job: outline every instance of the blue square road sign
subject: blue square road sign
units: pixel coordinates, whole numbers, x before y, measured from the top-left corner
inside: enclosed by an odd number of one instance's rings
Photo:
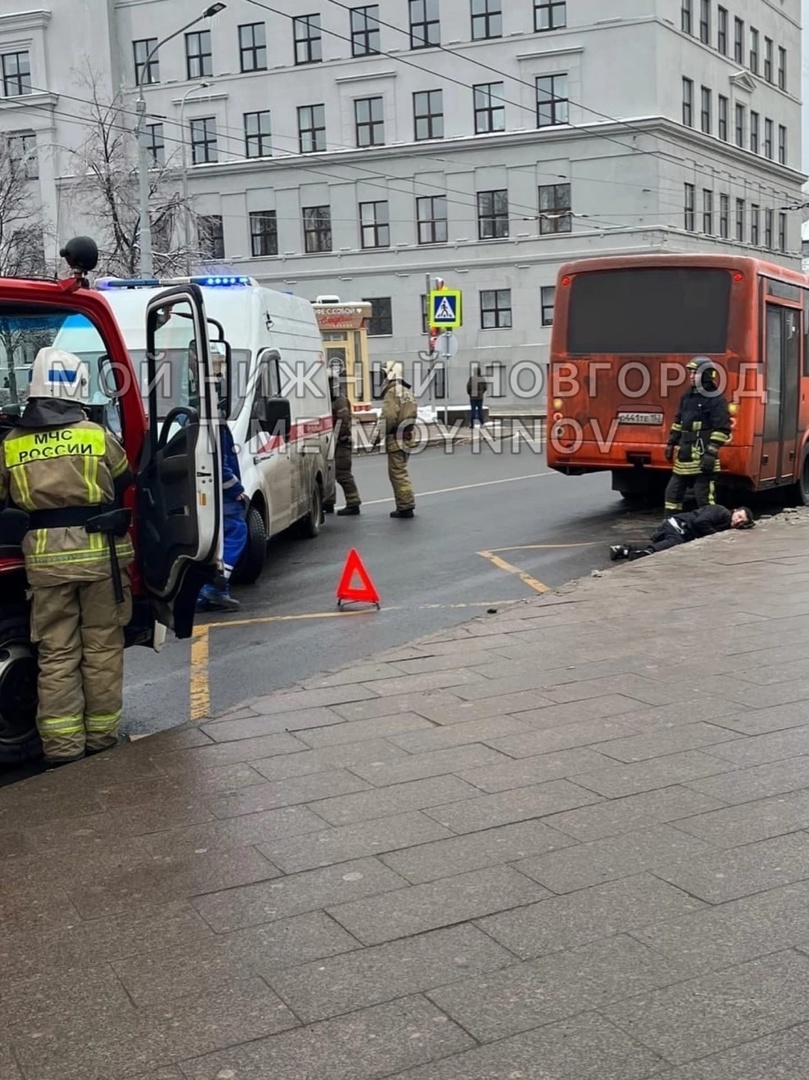
[[[429,306],[430,326],[446,329],[456,329],[462,325],[462,294],[460,290],[444,290],[431,292],[429,296]]]

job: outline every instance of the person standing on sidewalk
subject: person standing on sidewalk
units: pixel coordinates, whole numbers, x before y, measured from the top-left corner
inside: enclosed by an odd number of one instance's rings
[[[676,514],[666,519],[650,537],[649,543],[645,545],[633,545],[619,544],[610,546],[610,556],[613,561],[621,559],[633,560],[663,551],[699,538],[731,529],[749,529],[755,525],[752,513],[748,508],[741,507],[731,511],[723,506],[715,504],[695,511]]]
[[[470,402],[470,427],[474,428],[476,418],[480,425],[484,426],[483,409],[484,397],[489,388],[488,383],[481,374],[479,365],[476,364],[468,381],[466,389]]]
[[[719,450],[730,441],[732,431],[728,402],[717,386],[718,372],[709,360],[693,359],[687,366],[691,384],[682,397],[669,436],[665,452],[666,461],[674,461],[673,472],[665,492],[665,510],[675,512],[682,510],[686,490],[692,485],[698,509],[715,503],[715,479],[720,471]]]
[[[62,766],[116,745],[122,712],[124,629],[133,615],[129,568],[135,553],[127,532],[129,512],[115,507],[134,479],[124,449],[108,430],[88,420],[81,404],[90,396],[88,367],[75,355],[53,347],[41,348],[32,365],[29,398],[23,413],[0,445],[0,508],[8,500],[28,515],[28,529],[22,544],[31,601],[31,639],[38,644],[38,701],[37,722],[46,767]]]
[[[407,519],[414,517],[415,498],[408,470],[408,460],[412,445],[417,415],[417,404],[410,387],[403,379],[403,368],[401,363],[390,361],[383,368],[385,378],[382,388],[383,400],[381,414],[372,443],[373,448],[384,438],[388,462],[388,473],[394,496],[396,507],[389,517]]]
[[[347,395],[342,389],[338,377],[332,377],[329,382],[332,400],[332,415],[334,430],[335,477],[343,491],[346,505],[337,512],[337,516],[356,516],[360,514],[361,500],[352,469],[352,407]]]

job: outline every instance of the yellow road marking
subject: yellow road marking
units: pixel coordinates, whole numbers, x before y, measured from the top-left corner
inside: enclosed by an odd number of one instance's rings
[[[561,549],[572,548],[576,548],[588,546],[597,546],[608,543],[608,541],[593,541],[589,542],[551,544],[538,544],[520,545],[512,547],[505,547],[496,549],[492,549],[494,553],[503,552],[529,550]]]
[[[208,674],[209,644],[209,626],[202,625],[194,628],[191,647],[190,674],[190,718],[192,722],[197,722],[210,715],[210,692]]]
[[[482,551],[477,553],[492,563],[496,567],[519,577],[522,582],[529,587],[539,593],[546,593],[550,591],[550,588],[530,575],[526,572],[502,559],[492,551]]]

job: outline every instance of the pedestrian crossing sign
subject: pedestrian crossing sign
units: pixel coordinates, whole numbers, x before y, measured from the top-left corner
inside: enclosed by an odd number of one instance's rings
[[[444,290],[431,292],[429,296],[429,303],[430,325],[434,327],[445,329],[454,329],[462,326],[462,294],[460,290],[448,290]]]

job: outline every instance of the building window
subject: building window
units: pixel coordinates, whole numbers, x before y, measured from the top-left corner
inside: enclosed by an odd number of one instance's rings
[[[437,138],[443,138],[444,134],[443,99],[443,90],[433,90],[413,93],[414,125],[414,136],[416,141],[420,141]]]
[[[718,137],[724,141],[728,141],[728,109],[729,103],[726,97],[718,95]]]
[[[410,49],[416,49],[440,45],[440,39],[439,0],[409,0],[410,40]]]
[[[687,182],[684,186],[684,230],[691,232],[695,231],[695,186]]]
[[[190,124],[190,129],[192,156],[192,164],[211,163],[218,161],[217,144],[216,119],[212,117],[191,119]]]
[[[745,200],[736,198],[736,240],[743,243],[745,238]]]
[[[351,27],[352,55],[355,57],[376,54],[380,52],[380,39],[379,8],[378,4],[355,8],[351,10]]]
[[[363,301],[372,304],[372,312],[368,323],[367,332],[369,337],[382,336],[393,336],[392,299],[388,297],[370,298],[364,296]]]
[[[709,235],[713,235],[713,191],[705,189],[703,191],[703,233]]]
[[[383,97],[378,97],[355,100],[355,115],[356,145],[360,147],[377,146],[384,145],[384,130]]]
[[[152,57],[147,66],[147,57],[158,44],[158,38],[151,38],[133,41],[135,84],[137,86],[160,83],[159,70],[159,59],[156,52]]]
[[[773,157],[773,136],[774,128],[773,121],[765,118],[764,131],[764,155],[771,160]]]
[[[273,210],[250,212],[249,217],[252,257],[258,257],[277,256],[279,252],[278,239],[277,211]]]
[[[723,7],[718,7],[717,12],[717,49],[723,55],[727,55],[728,47],[728,11]]]
[[[298,107],[299,148],[301,153],[321,152],[326,150],[325,106],[320,104],[310,106]]]
[[[492,39],[502,37],[502,0],[471,0],[471,34],[472,40]]]
[[[781,253],[786,253],[787,249],[787,214],[782,212],[779,215],[779,225],[778,230],[779,234],[778,239],[778,248]]]
[[[734,57],[737,63],[744,64],[744,22],[737,17],[734,20]]]
[[[508,194],[507,190],[483,191],[477,194],[477,210],[479,239],[483,240],[488,239],[509,237],[509,217]]]
[[[187,79],[195,79],[213,76],[211,36],[210,30],[185,33]]]
[[[318,62],[322,61],[322,40],[319,14],[313,14],[293,18],[293,25],[295,60],[296,65]]]
[[[771,250],[773,246],[773,228],[774,216],[772,208],[764,211],[764,247]]]
[[[682,78],[683,93],[682,108],[682,120],[683,124],[690,127],[693,126],[693,95],[694,85],[692,79]]]
[[[750,148],[752,152],[758,154],[760,149],[760,117],[757,112],[751,111],[750,116]]]
[[[569,120],[568,80],[567,73],[558,75],[541,76],[536,79],[537,99],[537,127],[543,127],[567,124]]]
[[[263,22],[239,25],[239,36],[241,71],[248,72],[267,70],[266,26]]]
[[[304,248],[306,253],[323,253],[332,251],[331,211],[329,206],[303,207]]]
[[[361,232],[361,245],[363,249],[378,248],[385,248],[390,246],[390,229],[389,206],[388,201],[374,201],[359,204],[359,209]]]
[[[735,135],[736,145],[743,148],[745,144],[745,106],[741,104],[736,104],[735,109]]]
[[[755,204],[751,204],[750,221],[750,241],[752,246],[759,246],[760,242],[760,207]]]
[[[2,59],[3,90],[5,97],[12,97],[26,95],[31,93],[30,55],[26,50],[12,53],[3,54]]]
[[[751,26],[750,32],[749,65],[751,72],[755,74],[759,74],[759,31]]]
[[[542,326],[547,327],[552,326],[553,320],[555,297],[555,286],[541,287],[541,320]]]
[[[764,43],[764,76],[767,82],[773,83],[773,40],[765,36]]]
[[[200,215],[197,219],[197,223],[200,249],[203,257],[214,260],[224,259],[225,255],[223,224],[223,219],[221,215]]]
[[[448,239],[447,196],[434,196],[416,198],[416,212],[418,231],[418,244],[446,243]]]
[[[572,231],[572,211],[571,186],[568,182],[559,184],[543,185],[539,187],[540,235],[545,235],[559,233],[567,233]]]
[[[720,210],[719,227],[720,237],[724,239],[729,239],[729,224],[730,202],[728,194],[720,194]]]
[[[786,91],[787,87],[787,53],[785,48],[778,47],[778,85],[781,90]]]
[[[148,150],[153,166],[160,167],[165,164],[165,153],[164,130],[162,123],[151,123],[146,125],[146,141]]]
[[[244,122],[246,153],[247,158],[255,158],[268,157],[272,155],[271,140],[271,114],[269,110],[244,114]]]
[[[778,162],[783,165],[787,165],[787,129],[784,125],[779,125],[778,132]]]
[[[37,155],[35,151],[37,146],[36,135],[32,132],[10,133],[7,137],[7,145],[10,159],[19,164],[26,179],[35,179],[39,176]]]
[[[709,88],[701,87],[701,128],[703,132],[709,134],[711,133],[712,112],[712,93]]]
[[[504,89],[504,83],[477,84],[473,89],[475,134],[505,131],[505,107],[503,99]]]
[[[709,44],[711,33],[711,0],[701,0],[700,7],[700,41],[705,44]]]
[[[538,32],[566,28],[566,2],[562,0],[535,0],[534,7],[534,29]]]
[[[481,329],[497,329],[512,328],[511,289],[502,290],[484,290],[480,292]]]
[[[688,34],[692,34],[692,0],[682,0],[681,15],[681,27],[683,31]]]

